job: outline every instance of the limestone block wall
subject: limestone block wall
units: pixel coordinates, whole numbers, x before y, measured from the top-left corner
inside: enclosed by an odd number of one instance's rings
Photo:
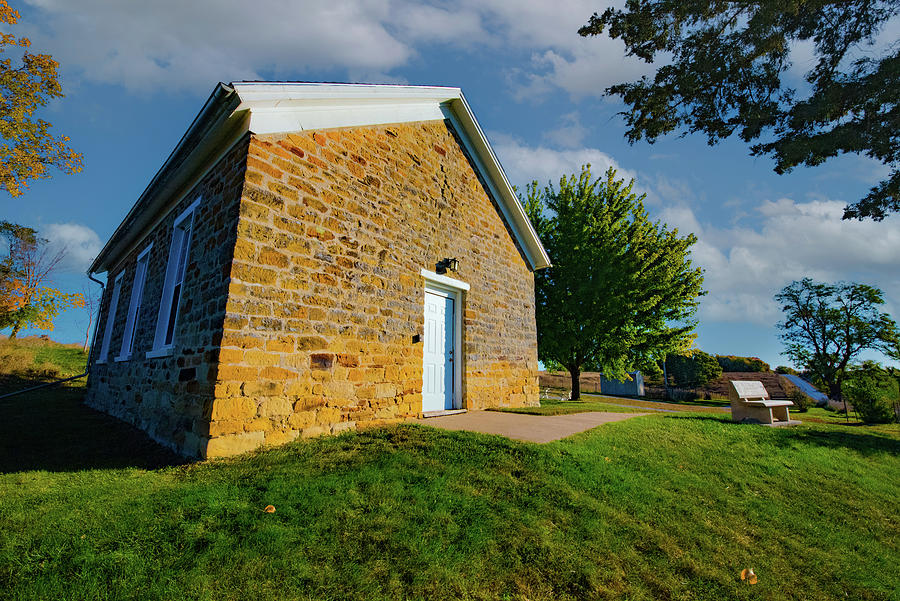
[[[249,136],[240,142],[189,192],[107,276],[110,283],[124,271],[107,363],[93,362],[88,384],[87,403],[146,431],[156,440],[186,455],[195,456],[203,454],[209,433],[209,418],[216,378],[218,347],[222,331],[239,205],[244,181]],[[174,353],[168,357],[146,358],[146,354],[152,347],[175,218],[199,197],[203,197],[195,215],[190,252],[174,339]],[[138,317],[132,356],[127,361],[116,361],[122,342],[137,257],[151,241],[153,245],[150,254],[141,310]],[[101,302],[98,339],[91,350],[96,360],[109,315],[110,289],[109,284]]]
[[[400,420],[422,412],[422,345],[413,338],[423,330],[425,281],[419,273],[445,257],[459,258],[459,271],[451,275],[471,285],[463,300],[463,405],[468,408],[535,405],[538,401],[533,275],[450,125],[440,121],[250,137],[243,190],[209,424],[208,456],[238,453],[263,444]]]

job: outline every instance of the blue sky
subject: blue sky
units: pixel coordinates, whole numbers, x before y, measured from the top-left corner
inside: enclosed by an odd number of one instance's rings
[[[886,293],[888,312],[900,319],[900,230],[897,215],[881,223],[840,221],[843,205],[860,197],[887,172],[884,166],[852,155],[778,177],[767,158],[753,158],[738,140],[709,148],[701,136],[669,137],[655,144],[626,144],[619,103],[601,96],[607,85],[648,73],[651,68],[624,56],[621,44],[605,38],[581,39],[575,31],[606,4],[576,0],[459,0],[450,3],[350,0],[336,2],[196,0],[131,3],[96,0],[26,0],[14,3],[24,17],[14,32],[32,38],[34,51],[51,53],[60,63],[65,96],[41,113],[84,154],[84,172],[35,182],[23,197],[4,199],[3,219],[30,225],[69,252],[55,283],[72,292],[93,286],[82,273],[164,161],[218,81],[257,79],[427,84],[461,87],[512,181],[520,187],[535,179],[543,184],[590,162],[598,176],[610,165],[635,180],[653,217],[699,237],[692,259],[705,270],[707,294],[701,304],[697,346],[711,353],[759,356],[774,366],[786,363],[774,324],[781,318],[772,296],[790,281],[806,276],[825,281],[850,280],[876,285]],[[86,312],[72,309],[59,318],[53,337],[64,342],[83,341],[87,325]],[[808,47],[795,48],[795,81],[812,59]]]

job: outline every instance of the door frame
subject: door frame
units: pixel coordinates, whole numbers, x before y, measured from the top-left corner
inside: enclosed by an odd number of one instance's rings
[[[430,290],[447,295],[454,299],[453,332],[453,347],[454,351],[453,372],[453,386],[452,403],[453,409],[462,409],[464,405],[462,391],[463,375],[465,360],[462,331],[462,318],[464,311],[465,294],[470,288],[468,283],[437,273],[422,269],[421,274],[424,279],[423,296],[423,320],[425,311],[424,290]],[[423,410],[424,408],[424,394],[423,396]]]

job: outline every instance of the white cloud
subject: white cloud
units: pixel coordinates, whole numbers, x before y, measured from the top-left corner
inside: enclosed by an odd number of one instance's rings
[[[413,50],[388,32],[386,24],[392,22],[391,4],[383,2],[293,2],[281,0],[258,0],[252,3],[214,0],[136,2],[111,2],[107,0],[84,0],[75,4],[64,0],[26,0],[32,6],[40,10],[41,22],[33,25],[32,40],[82,71],[82,76],[89,81],[118,84],[140,92],[161,84],[175,88],[208,88],[213,80],[259,79],[262,71],[281,74],[336,67],[375,77],[407,61]]]
[[[560,150],[542,146],[532,147],[511,136],[495,133],[489,135],[492,145],[506,172],[510,182],[522,189],[527,184],[535,180],[542,186],[551,181],[556,184],[561,176],[579,173],[582,165],[591,164],[594,176],[600,176],[610,167],[616,169],[619,178],[636,179],[635,172],[622,168],[612,156],[595,148],[584,148]]]
[[[807,277],[820,281],[856,281],[880,287],[887,299],[885,310],[895,315],[900,305],[900,283],[896,275],[900,259],[900,230],[876,222],[841,221],[845,202],[833,200],[814,200],[803,202],[782,198],[775,201],[763,201],[751,213],[755,227],[738,226],[718,227],[701,223],[688,206],[670,207],[663,211],[663,220],[675,224],[681,224],[696,232],[700,240],[693,250],[694,262],[705,269],[705,286],[709,293],[702,301],[701,318],[708,321],[731,322],[750,322],[771,326],[782,317],[773,296],[791,281]]]
[[[557,129],[543,133],[543,138],[562,148],[576,148],[583,146],[583,142],[588,133],[588,129],[582,125],[577,110],[561,116],[561,124]]]
[[[140,93],[161,85],[196,92],[208,89],[211,81],[290,77],[333,71],[357,81],[397,81],[391,71],[405,65],[424,48],[435,45],[459,46],[481,53],[523,49],[533,51],[533,59],[527,70],[508,73],[520,98],[533,97],[558,85],[574,96],[599,95],[612,82],[630,78],[646,69],[640,62],[623,58],[622,45],[604,36],[584,40],[576,33],[594,11],[602,11],[606,6],[586,0],[522,0],[460,0],[451,6],[426,4],[412,0],[346,0],[339,2],[261,0],[251,3],[228,0],[157,1],[140,3],[103,0],[25,0],[36,12],[34,21],[22,25],[37,46],[65,59],[64,66],[76,69],[84,81],[121,85]]]
[[[705,287],[710,293],[702,299],[700,317],[705,322],[750,322],[770,327],[782,318],[773,296],[791,281],[807,277],[826,282],[855,281],[877,286],[883,290],[887,301],[884,310],[900,319],[900,279],[896,276],[900,261],[900,229],[872,221],[845,221],[841,219],[846,201],[826,199],[796,200],[788,198],[764,201],[751,208],[740,202],[737,217],[728,225],[713,225],[694,209],[705,204],[696,195],[688,182],[679,179],[625,169],[610,155],[594,148],[554,149],[542,146],[532,147],[510,136],[492,133],[493,145],[512,182],[520,187],[535,179],[543,186],[548,180],[556,183],[562,174],[578,173],[582,164],[592,163],[594,175],[601,175],[609,166],[617,169],[619,177],[636,179],[636,190],[646,193],[651,217],[678,229],[681,234],[695,233],[699,240],[692,250],[693,263],[705,270]]]
[[[61,251],[65,254],[57,268],[61,271],[70,271],[84,274],[102,247],[101,240],[95,231],[89,227],[75,223],[54,223],[43,226],[38,233],[49,241],[48,248],[51,254]]]
[[[532,71],[521,72],[519,79],[514,79],[516,97],[520,100],[531,97],[538,98],[555,87],[565,90],[575,99],[591,96],[600,97],[604,95],[606,88],[616,83],[635,80],[646,74],[652,73],[655,68],[638,59],[624,56],[624,47],[621,43],[604,36],[586,39],[577,36],[566,48],[554,47],[543,52],[533,54],[531,62]]]

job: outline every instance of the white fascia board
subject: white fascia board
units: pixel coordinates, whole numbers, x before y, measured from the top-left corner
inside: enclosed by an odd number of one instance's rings
[[[259,106],[266,101],[275,107],[298,101],[325,101],[334,103],[344,99],[356,102],[382,99],[389,101],[399,99],[418,100],[434,100],[445,101],[451,98],[457,98],[461,93],[460,88],[433,86],[416,86],[369,84],[333,84],[311,83],[233,82],[231,86],[238,94],[241,100]]]
[[[350,127],[442,119],[443,115],[438,104],[433,102],[417,103],[380,103],[343,105],[308,104],[304,106],[274,107],[251,108],[250,132],[262,135],[274,133],[343,127]]]
[[[252,132],[260,135],[296,131],[444,119],[440,104],[460,96],[459,88],[381,85],[285,83],[233,83],[231,84],[242,101],[236,110],[249,110],[251,115],[249,127]]]

